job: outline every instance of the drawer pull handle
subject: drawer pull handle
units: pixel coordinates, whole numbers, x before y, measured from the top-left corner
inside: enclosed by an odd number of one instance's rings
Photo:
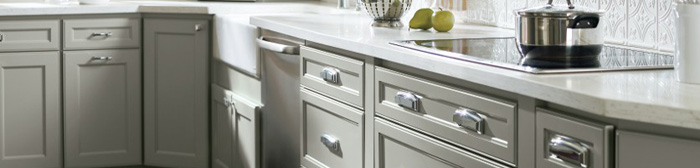
[[[0,42],[3,42],[5,37],[3,36],[5,35],[0,33]]]
[[[98,33],[94,32],[96,33],[92,33],[92,36],[100,36],[109,37],[113,35],[112,32],[106,32]]]
[[[420,97],[410,92],[406,91],[398,91],[395,97],[395,101],[398,105],[402,107],[411,109],[412,110],[418,112],[419,110]]]
[[[461,127],[469,129],[474,130],[479,134],[484,134],[485,124],[485,119],[480,116],[479,113],[473,110],[464,108],[461,108],[456,110],[454,115],[453,116],[453,121]]]
[[[329,134],[322,134],[321,139],[321,141],[325,146],[334,151],[337,151],[339,148],[339,140],[333,136]]]
[[[321,70],[320,75],[324,81],[330,82],[336,84],[339,82],[339,70],[331,67],[326,67]]]
[[[550,158],[569,163],[576,165],[579,165],[584,168],[588,167],[589,163],[589,151],[587,147],[583,144],[571,138],[565,136],[557,135],[550,140],[549,144],[549,148]]]
[[[112,57],[102,57],[94,56],[90,59],[95,60],[111,60],[114,58]]]

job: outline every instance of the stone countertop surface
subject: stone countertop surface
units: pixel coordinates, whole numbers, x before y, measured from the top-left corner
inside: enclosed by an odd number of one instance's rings
[[[607,117],[612,118],[694,129],[700,129],[700,85],[683,84],[676,81],[673,70],[657,70],[559,74],[544,74],[538,75],[504,69],[480,64],[465,62],[390,45],[389,42],[397,40],[443,39],[458,38],[489,37],[512,37],[514,31],[491,27],[472,25],[458,25],[448,33],[440,33],[399,29],[377,28],[369,26],[372,20],[364,14],[337,14],[331,15],[299,14],[291,16],[255,16],[251,18],[251,24],[266,29],[286,34],[333,47],[339,48],[425,70],[523,95]]]
[[[181,14],[245,14],[249,15],[282,13],[286,14],[291,13],[351,13],[355,11],[335,9],[334,4],[315,1],[295,2],[258,2],[254,3],[248,2],[194,2],[172,1],[117,1],[105,4],[97,5],[81,5],[76,2],[65,4],[29,3],[18,2],[0,3],[0,16],[31,16],[54,15],[91,14],[109,14],[132,13],[158,13]]]

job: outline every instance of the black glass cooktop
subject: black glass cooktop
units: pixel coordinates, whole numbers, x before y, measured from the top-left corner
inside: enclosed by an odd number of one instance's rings
[[[391,42],[391,44],[428,53],[460,60],[488,65],[520,71],[539,74],[554,73],[589,72],[632,70],[663,69],[673,69],[673,56],[669,54],[636,50],[626,48],[610,46],[605,46],[595,60],[595,63],[586,62],[585,66],[557,66],[534,64],[529,64],[525,61],[517,46],[514,38],[471,38],[469,39],[452,39],[430,40],[412,40]]]

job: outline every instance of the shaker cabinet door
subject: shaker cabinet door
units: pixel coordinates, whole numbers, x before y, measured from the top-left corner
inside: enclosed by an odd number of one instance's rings
[[[231,107],[232,106],[231,95],[232,92],[216,85],[212,85],[211,92],[211,114],[212,150],[212,157],[211,162],[213,168],[233,168],[235,145],[234,147],[235,121],[232,117],[235,113]]]
[[[25,53],[0,53],[0,145],[0,167],[5,168],[25,167],[40,168],[57,168],[62,166],[61,145],[61,116],[59,52],[27,52]]]
[[[260,167],[260,152],[259,117],[261,105],[251,102],[232,92],[217,85],[213,84],[211,87],[211,104],[212,154],[211,165],[215,168],[256,168]]]
[[[141,121],[141,64],[140,49],[132,50],[108,50],[76,51],[64,52],[64,60],[65,140],[65,167],[99,167],[137,165],[142,164]]]
[[[144,22],[144,142],[145,165],[165,167],[195,167],[200,168],[209,167],[209,148],[208,73],[207,62],[209,58],[209,32],[208,28],[209,21],[204,19],[187,19],[155,18],[145,17]]]

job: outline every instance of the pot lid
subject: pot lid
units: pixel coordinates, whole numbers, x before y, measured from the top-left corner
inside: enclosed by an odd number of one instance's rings
[[[571,4],[568,6],[562,6],[547,4],[547,5],[539,7],[524,9],[515,12],[520,16],[527,16],[550,17],[571,17],[575,16],[584,15],[602,16],[606,11],[589,8],[583,7],[578,7]]]

